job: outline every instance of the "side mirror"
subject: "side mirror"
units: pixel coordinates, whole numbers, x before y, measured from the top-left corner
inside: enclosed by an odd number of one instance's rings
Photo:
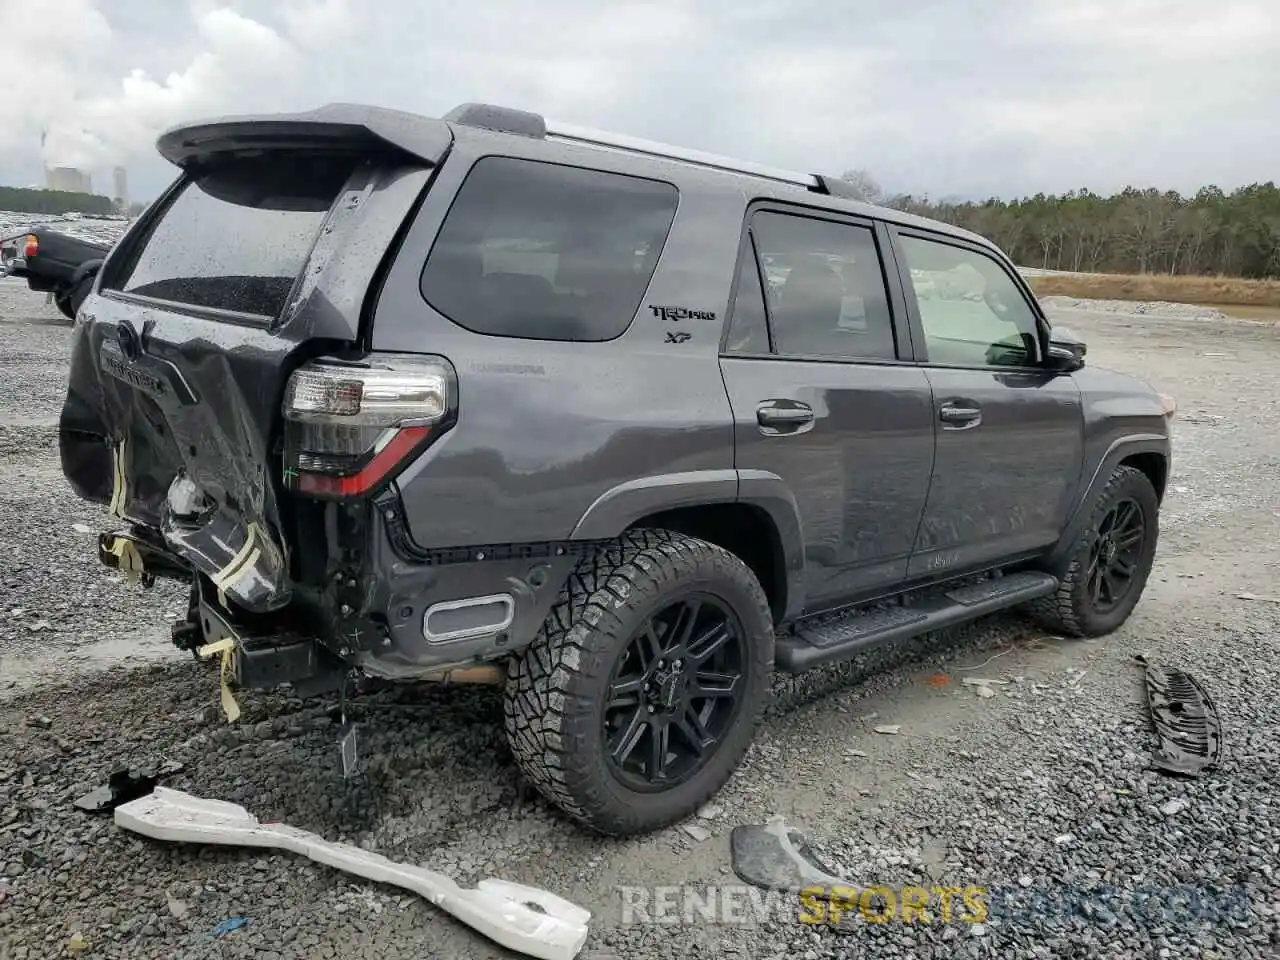
[[[1052,369],[1064,372],[1070,372],[1084,368],[1087,345],[1064,327],[1051,328],[1050,339],[1046,358],[1048,366]]]

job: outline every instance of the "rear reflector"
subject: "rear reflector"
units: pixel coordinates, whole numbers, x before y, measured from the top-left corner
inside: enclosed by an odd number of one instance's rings
[[[455,393],[453,368],[441,357],[376,355],[359,365],[321,359],[304,364],[290,378],[284,399],[285,436],[284,481],[287,488],[306,495],[327,498],[359,497],[372,493],[391,479],[445,428],[450,420]]]

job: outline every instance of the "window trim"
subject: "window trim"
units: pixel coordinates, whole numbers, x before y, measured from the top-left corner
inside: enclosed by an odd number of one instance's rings
[[[916,363],[923,367],[1003,373],[1047,372],[1045,363],[1050,329],[1047,318],[1023,277],[1006,262],[1007,258],[982,244],[960,237],[921,228],[887,224],[887,229],[895,254],[899,281],[905,300],[914,342],[919,343],[914,353]],[[984,257],[993,262],[1010,279],[1036,323],[1040,352],[1040,361],[1030,364],[996,366],[984,364],[964,364],[929,360],[926,335],[905,252],[900,241],[904,236],[952,247]]]
[[[749,203],[744,211],[739,245],[719,345],[719,355],[723,358],[805,362],[822,362],[882,366],[914,365],[914,335],[898,269],[897,255],[885,223],[879,220],[811,206],[795,205],[772,199],[757,198]],[[895,347],[895,357],[889,358],[777,353],[767,297],[764,306],[770,353],[730,352],[727,347],[742,269],[744,256],[752,255],[760,280],[761,289],[765,290],[765,281],[752,230],[753,218],[760,213],[772,213],[869,229],[872,233],[886,295]]]
[[[419,300],[435,313],[446,320],[457,331],[491,340],[509,340],[540,343],[568,343],[601,345],[615,342],[626,336],[635,326],[637,319],[644,313],[649,291],[662,266],[662,262],[680,217],[683,195],[680,185],[672,179],[619,170],[516,152],[495,150],[481,152],[465,158],[466,168],[452,188],[450,197],[416,273],[415,286]],[[624,178],[671,187],[675,194],[675,204],[662,243],[655,256],[653,268],[642,291],[636,308],[616,335],[606,339],[578,341],[539,337],[521,337],[478,331],[460,322],[436,307],[426,295],[424,281],[428,264],[470,178],[481,163],[489,158]]]

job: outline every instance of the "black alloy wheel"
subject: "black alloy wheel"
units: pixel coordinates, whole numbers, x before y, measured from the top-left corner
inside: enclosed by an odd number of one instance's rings
[[[1093,499],[1087,520],[1050,571],[1060,580],[1057,593],[1029,604],[1029,611],[1044,627],[1066,636],[1098,637],[1116,630],[1128,619],[1141,597],[1154,562],[1158,544],[1160,500],[1151,478],[1132,465],[1120,464]]]
[[[612,676],[603,708],[603,736],[610,771],[623,784],[639,793],[669,790],[695,775],[717,751],[738,714],[746,684],[747,648],[741,623],[726,604],[706,594],[690,594],[665,605],[647,619],[625,647]]]
[[[1146,524],[1141,506],[1133,499],[1125,499],[1114,502],[1099,524],[1097,537],[1091,548],[1087,579],[1088,595],[1090,602],[1098,613],[1108,613],[1124,601],[1133,586],[1142,558],[1146,532]]]
[[[510,664],[504,700],[504,719],[510,751],[523,775],[566,814],[599,833],[631,837],[666,827],[693,814],[724,786],[742,761],[771,696],[775,640],[773,612],[758,578],[740,557],[717,545],[677,531],[650,528],[632,530],[580,561],[566,581],[539,634]]]

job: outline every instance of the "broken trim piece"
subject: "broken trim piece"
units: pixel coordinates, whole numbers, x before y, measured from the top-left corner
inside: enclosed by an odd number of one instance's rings
[[[1221,725],[1212,699],[1198,680],[1178,668],[1149,663],[1140,655],[1137,660],[1146,666],[1146,687],[1151,720],[1159,741],[1152,759],[1153,766],[1162,772],[1194,777],[1218,765],[1222,746]]]
[[[124,764],[118,765],[111,770],[106,783],[75,800],[74,804],[77,808],[90,813],[108,812],[123,804],[152,792],[160,779],[180,774],[184,768],[182,764],[174,762],[166,762],[159,767],[145,766],[141,768],[131,768]]]
[[[152,793],[114,809],[116,826],[158,840],[281,849],[304,856],[314,861],[376,882],[392,884],[418,894],[504,947],[543,960],[574,960],[586,941],[590,912],[540,888],[494,879],[483,879],[475,888],[463,889],[447,876],[419,867],[395,863],[380,855],[345,844],[330,843],[319,836],[284,824],[263,824],[241,807],[231,803],[201,798],[159,786]]]
[[[855,886],[848,881],[836,876],[818,860],[802,833],[792,828],[780,817],[774,817],[762,825],[740,825],[731,831],[731,859],[733,872],[743,881],[763,889],[794,893],[809,887],[817,887],[828,893],[834,888]]]

